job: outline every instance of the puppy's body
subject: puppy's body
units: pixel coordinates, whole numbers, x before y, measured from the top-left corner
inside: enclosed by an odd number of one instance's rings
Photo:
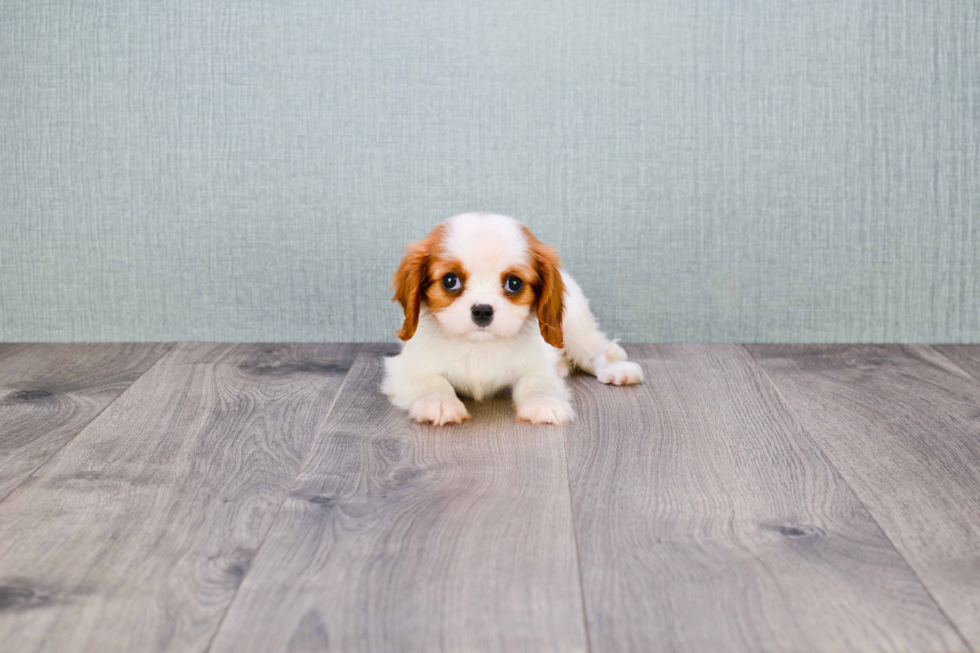
[[[466,420],[469,415],[456,393],[479,400],[511,387],[518,418],[535,423],[564,423],[575,418],[564,377],[572,366],[594,375],[603,383],[630,384],[642,381],[640,366],[626,361],[626,353],[600,331],[579,286],[560,266],[556,255],[513,218],[488,214],[463,214],[446,220],[426,239],[413,245],[395,276],[396,299],[402,303],[406,320],[398,336],[406,341],[399,356],[387,359],[383,391],[416,421],[442,424]]]

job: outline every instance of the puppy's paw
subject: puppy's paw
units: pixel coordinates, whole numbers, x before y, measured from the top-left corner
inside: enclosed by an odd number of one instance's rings
[[[517,419],[535,424],[559,424],[571,422],[575,417],[574,410],[569,402],[561,398],[541,396],[527,398],[518,408]]]
[[[643,376],[641,367],[636,362],[622,361],[617,361],[601,367],[596,370],[596,376],[599,381],[605,384],[622,385],[630,385],[642,382]]]
[[[471,418],[463,403],[456,396],[436,395],[431,395],[415,401],[408,407],[409,416],[415,421],[421,423],[431,423],[435,425],[444,425],[450,423],[458,423]]]

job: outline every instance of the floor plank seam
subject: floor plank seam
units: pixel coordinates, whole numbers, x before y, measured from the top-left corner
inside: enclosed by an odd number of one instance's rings
[[[977,376],[968,369],[960,365],[946,355],[939,349],[935,346],[928,344],[924,345],[929,348],[933,352],[947,361],[954,367],[959,370],[978,383],[980,383],[980,377]]]
[[[152,364],[134,378],[125,389],[109,402],[100,410],[81,428],[48,456],[19,483],[0,499],[0,504],[12,496],[42,468],[60,452],[95,423],[104,412],[124,395],[136,383],[165,359],[176,347],[176,343],[164,343],[169,345]]]
[[[568,488],[569,514],[571,519],[572,539],[575,549],[576,568],[578,573],[579,587],[582,606],[582,614],[586,651],[591,653],[592,647],[586,603],[585,590],[579,544],[574,505],[572,498],[571,473],[568,455],[568,440],[569,427],[565,426],[563,434],[562,443],[566,469],[566,481]]]
[[[830,467],[835,470],[841,480],[855,498],[859,502],[875,525],[892,547],[904,561],[906,565],[964,645],[966,649],[972,651],[972,644],[964,635],[957,624],[950,616],[903,552],[896,545],[894,541],[883,527],[847,477],[833,462],[821,445],[819,439],[812,436],[802,419],[785,397],[776,382],[758,362],[755,357],[745,344],[739,345],[746,351],[756,368],[768,381],[787,410],[799,424],[799,428],[803,431],[821,453]]]
[[[260,541],[250,562],[214,630],[204,653],[210,653],[214,643],[222,629],[223,625],[235,602],[267,539],[277,521],[282,508],[290,495],[300,475],[306,466],[327,423],[344,389],[356,362],[364,349],[365,343],[360,343],[351,360],[350,366],[345,375],[343,380],[335,393],[330,406],[317,428],[309,448],[297,470],[295,475],[273,516],[266,531]]]

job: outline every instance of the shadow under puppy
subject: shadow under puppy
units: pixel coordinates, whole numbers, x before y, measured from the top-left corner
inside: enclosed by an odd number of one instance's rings
[[[562,268],[556,252],[536,239],[525,226],[511,217],[481,213],[455,215],[438,226],[424,239],[411,245],[393,278],[395,298],[404,308],[404,324],[396,335],[405,342],[399,355],[385,359],[384,393],[417,422],[456,423],[471,417],[456,393],[482,400],[509,386],[519,419],[537,424],[570,422],[575,416],[564,377],[575,367],[596,376],[600,382],[622,385],[642,382],[641,366],[628,361],[625,351],[601,332],[580,287]]]

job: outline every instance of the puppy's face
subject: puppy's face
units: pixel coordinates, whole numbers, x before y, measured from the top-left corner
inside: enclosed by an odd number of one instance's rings
[[[515,336],[529,319],[537,319],[543,338],[554,347],[563,347],[561,326],[563,286],[559,272],[560,263],[555,252],[541,243],[520,223],[508,217],[486,214],[464,214],[447,220],[421,241],[412,244],[394,277],[395,299],[401,303],[405,313],[405,321],[397,336],[403,340],[409,340],[415,331],[421,306],[425,304],[445,334],[475,342]]]

